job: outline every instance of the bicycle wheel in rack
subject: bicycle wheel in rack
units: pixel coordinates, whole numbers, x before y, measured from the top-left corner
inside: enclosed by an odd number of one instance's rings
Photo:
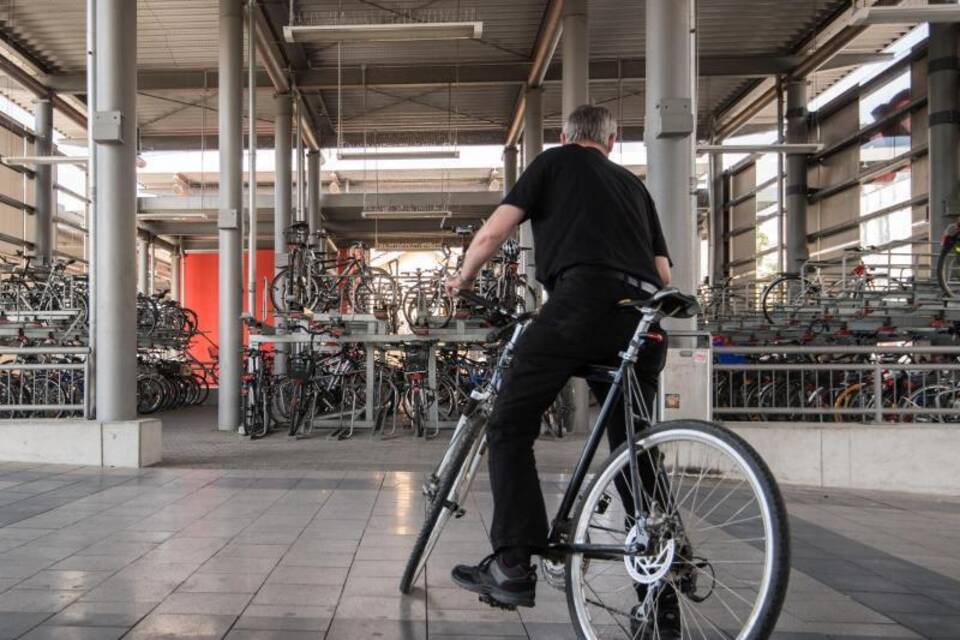
[[[764,316],[771,325],[787,324],[795,320],[805,307],[810,307],[816,304],[819,298],[817,286],[801,276],[790,274],[784,274],[765,287],[761,295],[761,305]]]
[[[660,638],[672,624],[679,624],[682,637],[757,639],[770,638],[783,605],[789,580],[789,529],[785,504],[769,468],[747,442],[716,424],[690,420],[662,423],[636,436],[638,477],[632,479],[627,443],[612,453],[578,501],[568,543],[609,548],[639,547],[635,554],[573,552],[566,556],[565,579],[568,607],[580,639],[616,638]],[[659,613],[667,606],[675,612],[671,620]]]
[[[475,401],[471,401],[470,405],[460,419],[449,446],[437,469],[428,478],[422,490],[427,500],[425,518],[406,565],[400,581],[400,593],[408,594],[422,571],[444,526],[451,516],[458,517],[463,515],[463,504],[481,457],[484,440],[482,433],[485,426],[485,416],[478,410]]]
[[[945,241],[938,258],[937,267],[937,273],[938,281],[944,293],[951,298],[960,298],[960,232],[956,232]]]

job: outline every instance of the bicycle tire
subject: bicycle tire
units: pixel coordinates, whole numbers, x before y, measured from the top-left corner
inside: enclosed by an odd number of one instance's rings
[[[445,509],[449,509],[448,498],[455,486],[456,481],[463,476],[463,468],[485,424],[483,417],[479,412],[470,411],[471,415],[462,416],[467,422],[451,453],[448,463],[439,476],[435,493],[426,509],[425,520],[415,541],[400,581],[400,593],[408,594],[426,562],[432,549],[428,549],[431,540],[435,540],[434,532]]]
[[[768,286],[764,288],[761,297],[761,306],[764,317],[771,325],[777,325],[778,323],[773,316],[774,309],[770,308],[776,303],[770,301],[771,292],[775,291],[778,285],[789,282],[798,282],[803,286],[804,292],[810,291],[815,287],[812,283],[806,279],[798,275],[792,274],[784,274],[772,281]]]
[[[960,241],[956,236],[945,242],[938,257],[937,266],[937,277],[940,286],[945,295],[951,298],[956,298],[960,297],[960,283],[952,283],[948,273],[958,268],[958,262],[960,262]]]
[[[681,431],[696,432],[720,442],[739,456],[757,481],[770,515],[770,543],[773,547],[770,571],[770,583],[758,613],[754,616],[758,622],[747,636],[736,635],[749,640],[764,640],[772,634],[785,601],[790,571],[790,538],[788,518],[785,503],[771,471],[760,455],[741,437],[729,430],[716,424],[697,420],[676,420],[659,424],[635,436],[640,443],[654,438],[654,447],[660,445],[655,438],[665,433]],[[605,460],[586,489],[581,493],[574,511],[571,539],[575,541],[576,532],[580,530],[585,508],[593,506],[590,497],[598,484],[603,483],[609,467],[623,465],[621,458],[626,455],[626,441]],[[587,612],[578,610],[575,585],[571,584],[575,554],[569,554],[565,563],[566,597],[571,620],[577,628],[577,637],[586,640],[592,640],[592,636],[582,631],[583,627],[582,616]],[[588,523],[594,514],[592,510],[587,516]]]

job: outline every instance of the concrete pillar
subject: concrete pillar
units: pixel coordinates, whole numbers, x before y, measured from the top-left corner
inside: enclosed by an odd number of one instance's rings
[[[240,426],[240,387],[242,336],[240,318],[242,311],[242,250],[241,227],[242,203],[242,122],[243,0],[219,0],[219,144],[220,166],[219,259],[219,383],[218,426],[220,430],[233,431]]]
[[[542,87],[526,88],[523,136],[523,150],[525,166],[528,166],[543,149],[543,91]],[[528,292],[526,303],[527,309],[532,311],[536,306],[539,298],[540,287],[535,280],[536,262],[532,225],[529,221],[520,225],[519,242],[521,247],[527,247],[531,249],[522,253],[519,268],[521,274],[525,274],[529,285],[533,287],[538,294],[532,297]]]
[[[322,228],[321,205],[321,177],[320,173],[321,165],[321,156],[319,150],[308,150],[307,155],[307,218],[311,235]]]
[[[672,272],[673,285],[687,293],[695,293],[698,279],[698,237],[695,198],[695,182],[692,178],[694,134],[693,79],[691,0],[648,0],[646,4],[646,120],[645,134],[648,157],[648,173],[646,183],[656,205],[674,264]],[[683,322],[684,329],[695,327],[695,320]],[[685,126],[677,124],[685,118]]]
[[[724,235],[724,221],[725,215],[724,202],[726,198],[722,158],[722,154],[709,154],[709,177],[710,217],[709,221],[710,237],[709,253],[710,259],[710,285],[719,286],[725,278],[724,260],[725,256],[724,246],[726,241]]]
[[[505,197],[515,185],[518,177],[518,148],[515,146],[505,147],[503,155],[504,169],[503,192]]]
[[[256,18],[257,7],[254,2],[247,2],[247,70],[248,74],[247,89],[248,111],[247,115],[248,129],[248,187],[247,264],[246,305],[247,311],[252,317],[257,317],[257,257],[258,235],[257,184],[257,108],[257,79]]]
[[[929,155],[929,186],[930,242],[938,243],[947,226],[957,220],[956,216],[960,213],[960,65],[958,61],[958,36],[960,25],[949,23],[931,23],[927,56],[928,63]]]
[[[564,121],[575,108],[589,102],[589,52],[587,0],[565,0],[563,6],[562,57],[562,113]]]
[[[288,257],[283,231],[291,224],[292,208],[292,101],[290,94],[277,94],[275,101],[275,193],[274,231],[275,274],[287,265]],[[286,359],[287,345],[280,343],[276,345],[275,372],[280,373],[286,372]]]
[[[783,243],[785,250],[784,270],[789,273],[801,273],[803,263],[808,259],[806,218],[807,194],[807,156],[798,154],[786,155],[785,222],[784,220],[785,237]],[[807,80],[793,80],[786,84],[787,100],[786,109],[788,143],[807,143],[808,139]]]
[[[120,139],[96,140],[96,198],[95,211],[96,251],[92,257],[96,280],[95,367],[97,374],[95,401],[97,419],[111,421],[136,419],[137,340],[136,333],[136,273],[131,267],[136,261],[136,176],[135,169],[137,138],[137,6],[127,0],[96,0],[96,102],[91,111],[117,113],[121,119]]]
[[[56,201],[53,184],[53,166],[48,164],[38,164],[35,169],[35,224],[33,241],[35,253],[39,262],[46,264],[51,261],[53,254],[53,229],[56,210]],[[34,150],[36,156],[52,156],[53,113],[52,102],[48,99],[40,99],[35,102],[34,113],[35,117],[35,130],[36,136]]]

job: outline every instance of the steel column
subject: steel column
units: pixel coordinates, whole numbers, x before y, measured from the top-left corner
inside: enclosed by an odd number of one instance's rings
[[[247,87],[248,109],[248,239],[247,266],[247,309],[250,316],[257,317],[256,291],[257,279],[257,246],[258,242],[257,229],[257,171],[256,167],[257,141],[257,119],[256,115],[257,85],[256,8],[255,0],[247,0],[247,26],[248,72]]]
[[[96,282],[95,365],[97,374],[96,395],[96,418],[107,421],[136,419],[136,385],[137,371],[136,348],[136,273],[131,267],[136,261],[136,175],[135,170],[137,130],[137,17],[136,4],[125,0],[97,0],[95,32],[96,68],[96,104],[91,105],[91,112],[118,112],[121,118],[121,140],[96,142],[96,203],[95,210],[96,250],[92,257]]]
[[[275,176],[274,199],[274,236],[275,274],[288,265],[287,249],[283,232],[291,224],[292,210],[292,98],[290,94],[278,94],[275,99]],[[275,371],[283,374],[286,370],[286,353],[289,345],[279,342],[276,346]]]
[[[655,118],[663,118],[663,108],[682,109],[685,103],[691,114],[695,114],[693,88],[694,84],[693,35],[693,0],[648,0],[646,6],[646,40],[647,56],[646,102],[647,124],[645,136],[648,155],[646,184],[657,207],[674,264],[672,278],[674,286],[687,293],[695,292],[698,278],[698,239],[695,196],[696,184],[692,177],[695,134],[670,132],[658,136],[658,126],[650,126]],[[682,322],[684,330],[695,328],[695,320]]]
[[[504,168],[503,191],[505,197],[516,183],[518,176],[518,148],[514,146],[505,147],[503,155]]]
[[[722,155],[717,153],[709,154],[709,180],[710,214],[709,222],[710,240],[709,250],[710,268],[710,285],[719,286],[725,278],[724,260],[725,256],[724,245],[726,241],[724,236],[725,200],[725,178],[723,174]]]
[[[53,166],[42,163],[35,167],[35,224],[33,241],[35,253],[39,261],[45,264],[50,263],[53,253],[53,220],[56,209],[56,202],[53,185]],[[52,101],[48,99],[40,99],[35,102],[35,132],[36,136],[34,149],[35,155],[42,157],[52,155],[53,111]]]
[[[318,150],[311,149],[307,153],[307,202],[308,206],[307,213],[308,222],[311,235],[321,230],[322,226],[321,205],[321,177],[320,173],[321,165],[321,156]]]
[[[220,208],[218,224],[219,268],[219,359],[220,366],[218,414],[219,430],[232,431],[240,426],[240,387],[242,336],[240,317],[242,313],[242,250],[241,227],[242,203],[242,162],[243,146],[242,117],[243,0],[219,0],[219,118]]]
[[[175,250],[170,252],[170,298],[177,302],[181,302],[181,249],[178,245]]]
[[[562,39],[562,115],[564,124],[570,114],[578,107],[589,102],[589,53],[587,0],[565,0],[563,8]],[[570,381],[563,392],[572,411],[570,426],[580,432],[585,432],[589,425],[589,387],[585,380],[577,378]]]
[[[523,137],[523,152],[525,166],[529,166],[532,161],[543,149],[543,91],[541,87],[525,89],[525,103]],[[534,242],[531,223],[527,221],[520,226],[519,241],[521,246],[531,248],[521,254],[520,272],[526,275],[527,280],[537,293],[534,297],[528,293],[526,302],[528,310],[533,310],[536,306],[540,290],[539,286],[535,281],[536,263]]]
[[[957,221],[956,217],[960,211],[960,64],[958,60],[958,35],[960,28],[957,24],[936,23],[930,25],[930,34],[927,58],[928,62],[929,154],[929,236],[931,242],[937,243],[948,225]]]
[[[147,295],[147,275],[149,270],[147,244],[145,240],[139,240],[137,243],[137,290],[139,294]]]
[[[799,154],[786,155],[785,232],[784,246],[785,250],[784,270],[789,273],[800,273],[803,264],[808,258],[806,213],[807,199],[807,156]],[[808,139],[807,86],[806,80],[792,80],[786,84],[787,101],[786,108],[787,130],[787,143],[807,143]]]
[[[563,5],[562,38],[562,113],[564,121],[573,110],[589,101],[589,50],[587,0],[565,0]]]

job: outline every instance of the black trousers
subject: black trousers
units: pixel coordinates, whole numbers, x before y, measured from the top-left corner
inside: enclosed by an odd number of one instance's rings
[[[516,348],[513,363],[507,371],[488,424],[489,473],[495,506],[490,539],[496,552],[508,547],[527,547],[535,551],[546,547],[548,532],[548,521],[534,455],[534,443],[540,433],[541,417],[576,370],[587,364],[619,364],[618,354],[625,349],[638,324],[639,316],[635,311],[616,308],[620,300],[638,297],[638,292],[625,284],[601,276],[572,273],[560,279],[536,320],[527,327]],[[666,361],[666,340],[661,343],[649,342],[640,355],[636,371],[648,407],[656,394],[658,375]],[[607,425],[609,447],[613,450],[626,440],[622,400],[612,413]],[[592,392],[601,400],[606,397],[610,384],[591,383]]]

